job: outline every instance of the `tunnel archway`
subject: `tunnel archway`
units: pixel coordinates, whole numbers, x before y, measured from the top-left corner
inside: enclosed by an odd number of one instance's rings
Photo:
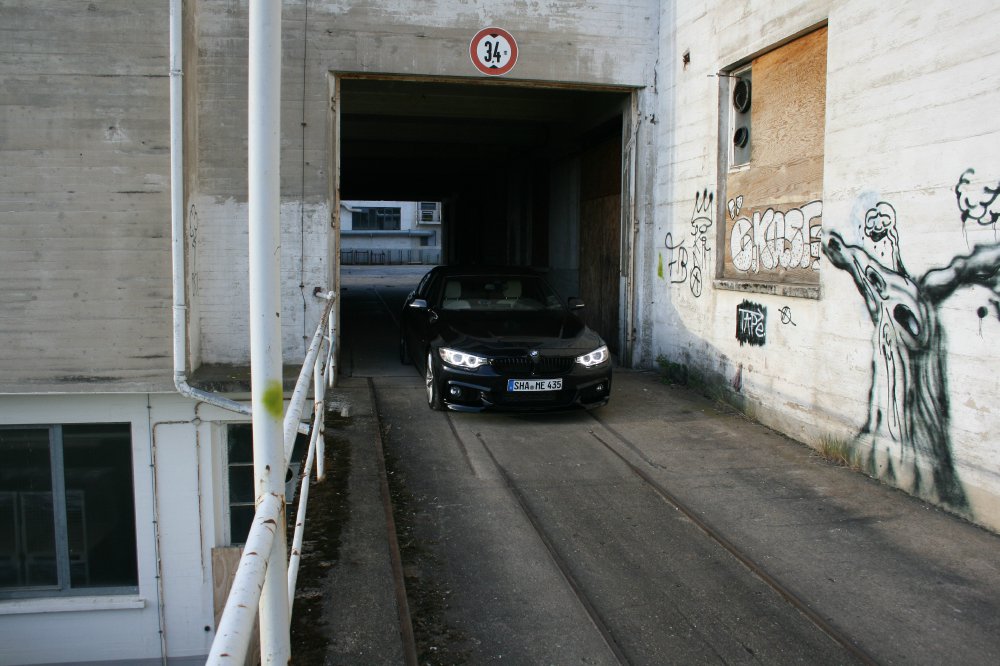
[[[626,88],[534,84],[491,80],[426,79],[359,75],[332,76],[334,170],[332,187],[337,204],[345,200],[441,202],[440,261],[447,264],[522,265],[541,269],[564,296],[579,296],[589,304],[583,315],[617,353],[622,345],[623,289],[623,247],[627,255],[629,238],[622,221],[629,197],[622,194],[630,184],[626,129],[635,125],[630,115],[635,90]]]

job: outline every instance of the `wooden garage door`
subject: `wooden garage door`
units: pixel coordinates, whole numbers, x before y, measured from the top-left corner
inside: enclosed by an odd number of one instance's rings
[[[617,120],[605,126],[587,141],[581,159],[580,294],[587,306],[582,315],[587,323],[603,337],[612,351],[618,353],[619,326],[618,328],[621,237],[621,170],[622,164],[621,121]]]

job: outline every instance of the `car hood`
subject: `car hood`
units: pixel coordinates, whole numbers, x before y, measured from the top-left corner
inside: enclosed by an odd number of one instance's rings
[[[435,327],[442,343],[472,353],[489,354],[526,352],[531,349],[587,353],[603,344],[601,338],[572,313],[565,311],[520,312],[515,315],[508,313],[454,311],[441,313]]]

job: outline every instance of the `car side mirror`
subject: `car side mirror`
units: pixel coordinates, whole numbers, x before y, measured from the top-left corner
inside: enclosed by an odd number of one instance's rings
[[[568,304],[569,308],[574,310],[578,309],[582,309],[585,307],[585,303],[578,297],[570,297],[568,300]]]
[[[428,304],[425,299],[415,298],[408,305],[408,307],[423,310],[428,308]]]

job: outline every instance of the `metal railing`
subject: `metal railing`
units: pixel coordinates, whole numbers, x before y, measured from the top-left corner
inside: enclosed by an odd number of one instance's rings
[[[435,247],[431,248],[395,249],[341,249],[340,254],[341,265],[404,265],[411,264],[434,265],[440,263],[440,248]]]
[[[303,467],[294,534],[287,567],[288,617],[290,621],[301,554],[309,492],[310,475],[315,464],[317,481],[324,478],[324,425],[326,389],[332,386],[334,378],[334,323],[331,316],[334,299],[333,291],[321,295],[327,302],[307,353],[283,420],[284,453],[285,467],[281,472],[283,478],[286,473],[312,379],[313,403],[312,425],[306,462]],[[284,525],[285,497],[279,494],[265,493],[258,498],[256,512],[232,586],[206,664],[243,664],[253,635],[254,622],[261,599],[262,589],[272,569],[269,564],[278,528]],[[264,643],[270,635],[273,640],[284,640],[285,644],[278,652],[289,653],[290,627],[284,627],[283,631],[262,632],[261,654],[272,652]]]

